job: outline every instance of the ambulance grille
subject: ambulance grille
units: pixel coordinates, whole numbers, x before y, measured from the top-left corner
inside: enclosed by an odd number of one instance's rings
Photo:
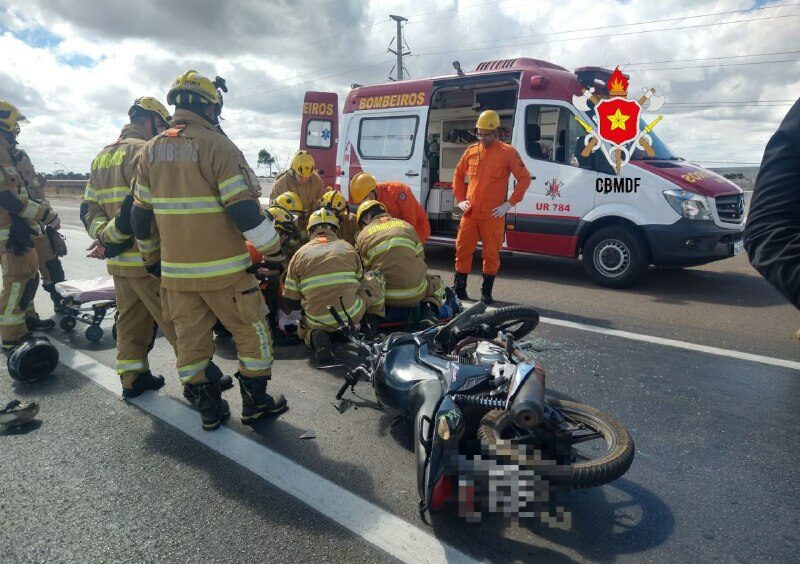
[[[744,194],[729,195],[719,196],[715,198],[715,202],[719,218],[722,222],[739,224],[742,223],[744,216]]]

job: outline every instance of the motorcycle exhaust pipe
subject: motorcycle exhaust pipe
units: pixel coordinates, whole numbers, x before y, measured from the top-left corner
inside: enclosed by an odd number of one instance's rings
[[[529,430],[539,425],[544,421],[545,415],[544,407],[545,405],[545,372],[541,367],[537,366],[532,373],[527,378],[518,391],[513,400],[510,409],[515,425],[522,429]]]

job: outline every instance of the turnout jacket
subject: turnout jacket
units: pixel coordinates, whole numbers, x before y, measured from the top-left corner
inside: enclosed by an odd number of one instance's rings
[[[745,229],[744,242],[751,264],[796,307],[800,308],[800,99],[790,110],[767,144],[755,185]]]
[[[123,127],[117,140],[104,147],[92,161],[90,179],[85,189],[84,200],[85,205],[82,219],[90,237],[98,240],[105,245],[113,244],[117,245],[130,241],[131,246],[117,256],[107,259],[107,270],[111,276],[142,277],[147,275],[140,252],[130,232],[123,233],[117,228],[115,216],[121,207],[124,199],[132,192],[132,185],[137,161],[144,145],[152,136],[133,124],[128,124]]]
[[[301,302],[308,327],[312,329],[324,328],[330,330],[338,330],[338,325],[326,308],[332,304],[341,313],[343,304],[348,314],[356,323],[361,318],[370,304],[365,303],[360,294],[362,274],[361,260],[352,245],[338,238],[330,230],[323,230],[314,234],[309,241],[296,252],[289,263],[283,297]]]
[[[178,291],[195,291],[218,290],[231,286],[252,263],[245,242],[246,237],[261,254],[270,255],[271,262],[279,262],[283,259],[279,238],[271,221],[267,220],[258,202],[261,192],[255,175],[234,143],[202,117],[187,110],[177,109],[168,130],[153,138],[144,145],[136,170],[133,228],[145,265],[153,271],[159,265],[162,287]]]
[[[301,184],[295,176],[294,171],[290,169],[281,173],[276,177],[270,197],[270,201],[274,203],[276,197],[288,191],[295,192],[300,198],[306,216],[318,208],[322,196],[327,191],[321,177],[314,171],[306,184]],[[301,225],[301,229],[305,229],[305,225]]]
[[[427,268],[423,247],[413,226],[407,222],[393,217],[387,213],[376,216],[368,225],[361,230],[357,238],[356,247],[365,267],[382,273],[385,279],[385,302],[387,306],[405,307],[419,304],[428,292]]]

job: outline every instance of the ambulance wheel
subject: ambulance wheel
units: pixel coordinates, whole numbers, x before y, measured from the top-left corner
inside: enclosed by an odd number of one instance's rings
[[[85,332],[85,336],[89,341],[94,342],[99,342],[102,338],[104,332],[102,328],[96,325],[90,325]]]
[[[65,331],[72,331],[75,327],[77,322],[75,317],[69,316],[65,316],[60,319],[59,324],[60,328]]]
[[[612,288],[622,288],[630,285],[637,281],[647,269],[649,263],[646,243],[638,234],[628,228],[616,226],[611,226],[600,229],[588,237],[583,249],[583,267],[590,279],[599,285]]]

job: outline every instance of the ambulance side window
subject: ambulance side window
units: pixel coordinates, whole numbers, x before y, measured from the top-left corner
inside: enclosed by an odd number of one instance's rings
[[[309,120],[306,127],[306,138],[305,140],[306,146],[327,149],[331,148],[332,142],[332,120]]]
[[[525,145],[527,153],[531,158],[575,166],[581,166],[581,162],[575,156],[576,142],[582,139],[580,125],[574,119],[572,112],[563,107],[548,105],[531,105],[526,108],[525,123]]]
[[[419,120],[418,116],[392,116],[390,117],[362,118],[359,126],[358,147],[358,154],[365,159],[407,160],[413,155],[417,128]]]

